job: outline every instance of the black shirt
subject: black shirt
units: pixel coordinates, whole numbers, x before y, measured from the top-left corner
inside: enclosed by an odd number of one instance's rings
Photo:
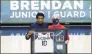
[[[39,24],[36,22],[30,25],[30,29],[47,29],[48,28],[48,24],[46,23]]]

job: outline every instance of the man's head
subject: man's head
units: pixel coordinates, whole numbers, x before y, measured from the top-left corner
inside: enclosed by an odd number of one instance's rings
[[[59,25],[59,19],[58,15],[53,15],[52,18],[53,24],[57,25],[58,23]]]
[[[36,18],[38,23],[41,24],[43,23],[44,19],[44,14],[42,13],[37,13]]]

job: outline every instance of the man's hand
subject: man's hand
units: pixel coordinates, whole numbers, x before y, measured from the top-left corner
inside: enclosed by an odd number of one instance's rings
[[[33,30],[29,30],[29,31],[26,36],[27,41],[30,37],[31,37],[34,32]]]
[[[65,44],[68,44],[69,42],[69,40],[67,40],[66,39]]]

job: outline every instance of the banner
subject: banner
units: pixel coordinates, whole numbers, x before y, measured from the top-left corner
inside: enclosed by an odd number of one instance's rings
[[[57,14],[59,17],[61,23],[64,22],[62,23],[70,22],[68,23],[73,23],[78,22],[76,23],[80,22],[78,23],[82,22],[83,23],[87,22],[91,22],[91,2],[90,0],[84,1],[86,0],[82,1],[84,0],[78,1],[72,1],[74,0],[70,1],[66,1],[56,0],[58,1],[54,0],[52,1],[46,0],[48,1],[40,0],[35,1],[33,0],[26,0],[12,1],[14,0],[4,1],[2,0],[1,3],[1,23],[32,23],[36,21],[36,14],[39,12],[43,12],[45,15],[45,22],[51,23],[51,19],[53,14]]]

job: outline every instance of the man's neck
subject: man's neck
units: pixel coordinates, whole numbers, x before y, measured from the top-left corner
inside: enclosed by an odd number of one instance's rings
[[[60,23],[56,24],[52,24],[55,26],[58,26]]]
[[[40,25],[44,23],[35,22]]]

